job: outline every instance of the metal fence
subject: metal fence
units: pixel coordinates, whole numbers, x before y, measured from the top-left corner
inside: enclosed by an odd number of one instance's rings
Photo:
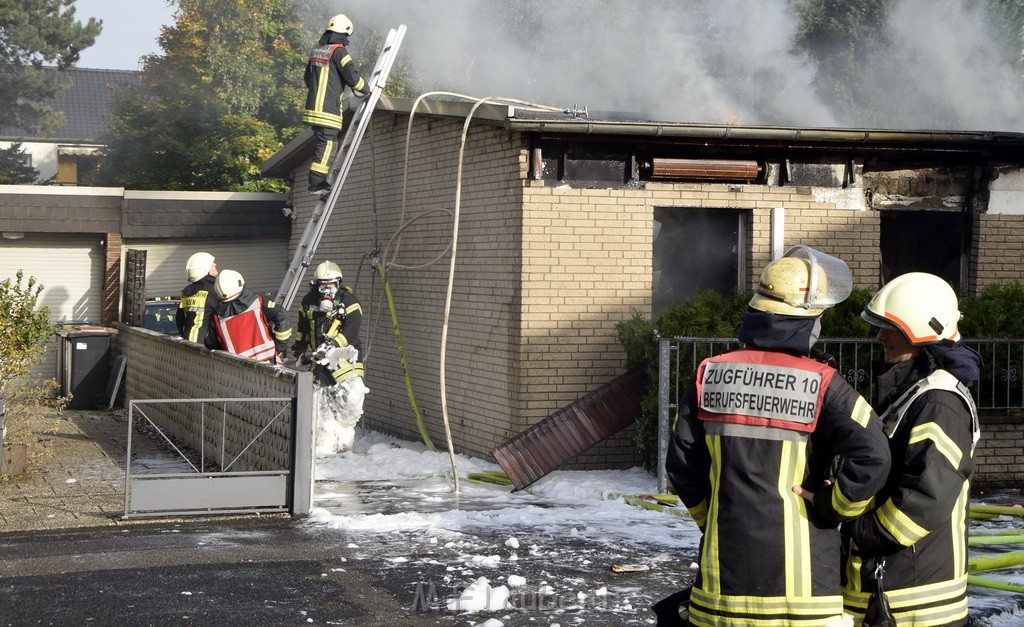
[[[668,488],[663,463],[668,445],[670,419],[675,416],[682,396],[696,368],[703,359],[741,347],[740,341],[735,338],[707,338],[678,337],[659,339],[658,401],[659,441],[659,490],[663,492]],[[1024,408],[1024,339],[984,339],[964,341],[965,345],[978,352],[982,359],[981,375],[978,383],[971,388],[979,410],[1003,410]],[[815,347],[816,351],[830,354],[836,361],[839,372],[861,395],[870,400],[873,396],[876,371],[881,364],[882,350],[879,342],[869,339],[836,338],[819,340]]]

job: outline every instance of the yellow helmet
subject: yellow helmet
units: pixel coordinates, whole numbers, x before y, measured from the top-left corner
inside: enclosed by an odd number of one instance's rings
[[[852,290],[852,276],[848,266],[841,260],[806,246],[798,245],[787,250],[784,256],[769,263],[761,273],[758,285],[749,306],[760,311],[784,315],[808,317],[818,316],[826,309],[846,300]]]
[[[338,14],[329,19],[327,24],[325,30],[337,33],[352,35],[354,30],[354,26],[350,19],[345,14]]]
[[[211,254],[206,252],[197,252],[190,256],[186,263],[186,275],[187,279],[190,283],[198,281],[207,275],[215,261],[215,257]]]
[[[919,272],[912,272],[898,276],[885,285],[869,301],[861,315],[864,320],[876,326],[898,329],[912,346],[940,343],[944,340],[959,341],[958,323],[962,318],[956,294],[946,281],[935,275]]]
[[[223,270],[218,275],[214,285],[214,289],[218,299],[224,302],[228,302],[237,298],[241,293],[244,287],[245,283],[244,279],[239,272],[232,270]]]

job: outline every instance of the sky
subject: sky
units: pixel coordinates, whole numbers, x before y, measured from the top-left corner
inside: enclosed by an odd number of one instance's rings
[[[686,556],[695,556],[700,534],[690,518],[626,504],[617,494],[648,494],[656,491],[656,478],[642,469],[594,471],[554,471],[521,491],[513,492],[507,487],[461,481],[459,495],[453,495],[452,466],[447,452],[427,451],[422,443],[401,440],[359,427],[352,452],[317,456],[314,510],[302,524],[315,533],[317,529],[343,530],[357,556],[394,566],[397,574],[443,568],[451,588],[462,592],[444,599],[449,611],[466,616],[466,625],[489,627],[519,624],[508,600],[531,595],[557,594],[580,600],[571,615],[539,616],[529,624],[549,625],[603,624],[611,616],[653,617],[642,594],[664,594],[664,590],[650,590],[650,581],[638,591],[614,578],[604,585],[590,580],[546,580],[527,568],[527,556],[549,555],[563,563],[578,562],[580,571],[594,570],[592,562],[609,560],[610,547],[628,547],[635,564],[664,574],[665,579],[650,580],[667,586],[688,567]],[[973,586],[969,589],[972,614],[986,617],[985,625],[1020,625],[1019,595]],[[501,468],[491,461],[456,454],[456,468],[459,476]],[[1021,526],[1021,518],[1002,516],[992,520],[972,523],[972,530],[993,532]],[[1024,569],[994,571],[978,574],[1024,583]],[[971,547],[971,557],[1004,552],[1008,547]],[[388,539],[378,543],[370,539],[377,533]],[[571,538],[579,542],[560,542],[559,538]]]
[[[145,55],[162,53],[157,41],[162,26],[173,24],[173,8],[167,6],[164,0],[75,0],[75,14],[79,21],[86,22],[90,16],[103,21],[103,29],[95,44],[82,52],[78,65],[82,68],[135,70],[139,69],[139,58]]]

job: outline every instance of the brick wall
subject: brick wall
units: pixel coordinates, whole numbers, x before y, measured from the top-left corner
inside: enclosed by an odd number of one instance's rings
[[[1020,253],[1024,248],[1024,215],[1001,215],[979,214],[975,216],[971,258],[971,265],[973,277],[971,295],[975,295],[987,285],[1013,282],[1024,283],[1024,266],[1020,259]]]
[[[114,337],[114,353],[126,356],[127,362],[123,387],[126,401],[142,399],[291,398],[299,396],[299,378],[296,373],[218,351],[210,351],[198,345],[170,338],[154,332],[117,323],[118,332]],[[291,467],[293,410],[281,412],[284,405],[277,403],[233,402],[224,407],[221,403],[191,404],[153,404],[140,407],[140,412],[170,434],[173,439],[194,451],[205,450],[210,463],[219,464],[222,434],[225,441],[225,451],[229,460],[242,453],[241,457],[230,467],[232,471],[287,469]],[[259,435],[268,423],[270,428]],[[205,430],[200,426],[205,417]]]
[[[1004,414],[982,414],[981,419],[982,435],[975,452],[976,470],[972,482],[973,488],[1019,488],[1024,482],[1024,416]]]

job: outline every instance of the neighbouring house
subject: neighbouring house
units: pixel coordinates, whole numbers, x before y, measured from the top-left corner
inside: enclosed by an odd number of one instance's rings
[[[43,68],[49,79],[67,85],[66,89],[54,99],[45,103],[64,115],[64,122],[48,136],[43,136],[12,127],[0,126],[0,147],[6,148],[15,143],[21,143],[32,167],[39,171],[40,182],[66,186],[87,185],[90,175],[96,170],[102,147],[99,138],[109,130],[110,107],[116,90],[124,88],[141,88],[141,71],[93,69],[70,67],[66,68]]]
[[[970,296],[987,284],[1024,279],[1024,133],[761,127],[675,123],[540,111],[494,103],[483,104],[468,118],[474,103],[427,99],[412,116],[413,100],[381,99],[311,265],[328,258],[340,264],[364,306],[363,343],[368,352],[365,425],[409,439],[418,439],[399,353],[408,358],[410,384],[432,440],[443,443],[448,422],[456,451],[485,457],[502,442],[605,383],[623,370],[624,351],[616,339],[616,326],[636,312],[651,318],[701,288],[751,289],[761,268],[791,245],[803,242],[848,261],[858,287],[874,288],[889,277],[910,270],[935,271]],[[263,174],[293,182],[294,223],[289,247],[293,254],[316,203],[304,190],[313,145],[308,131],[288,144],[264,165]],[[565,467],[636,463],[628,429],[574,459]],[[397,347],[382,284],[371,263],[382,258],[393,292],[404,351]]]
[[[45,285],[40,302],[49,307],[53,321],[86,321],[98,325],[125,319],[125,251],[145,250],[145,297],[178,296],[186,283],[185,262],[193,252],[206,251],[216,256],[218,267],[239,270],[256,292],[276,293],[288,266],[288,245],[291,223],[284,213],[289,208],[286,194],[271,193],[130,191],[119,188],[0,185],[0,278],[12,277],[20,269]],[[35,374],[54,376],[57,356],[52,349]]]

